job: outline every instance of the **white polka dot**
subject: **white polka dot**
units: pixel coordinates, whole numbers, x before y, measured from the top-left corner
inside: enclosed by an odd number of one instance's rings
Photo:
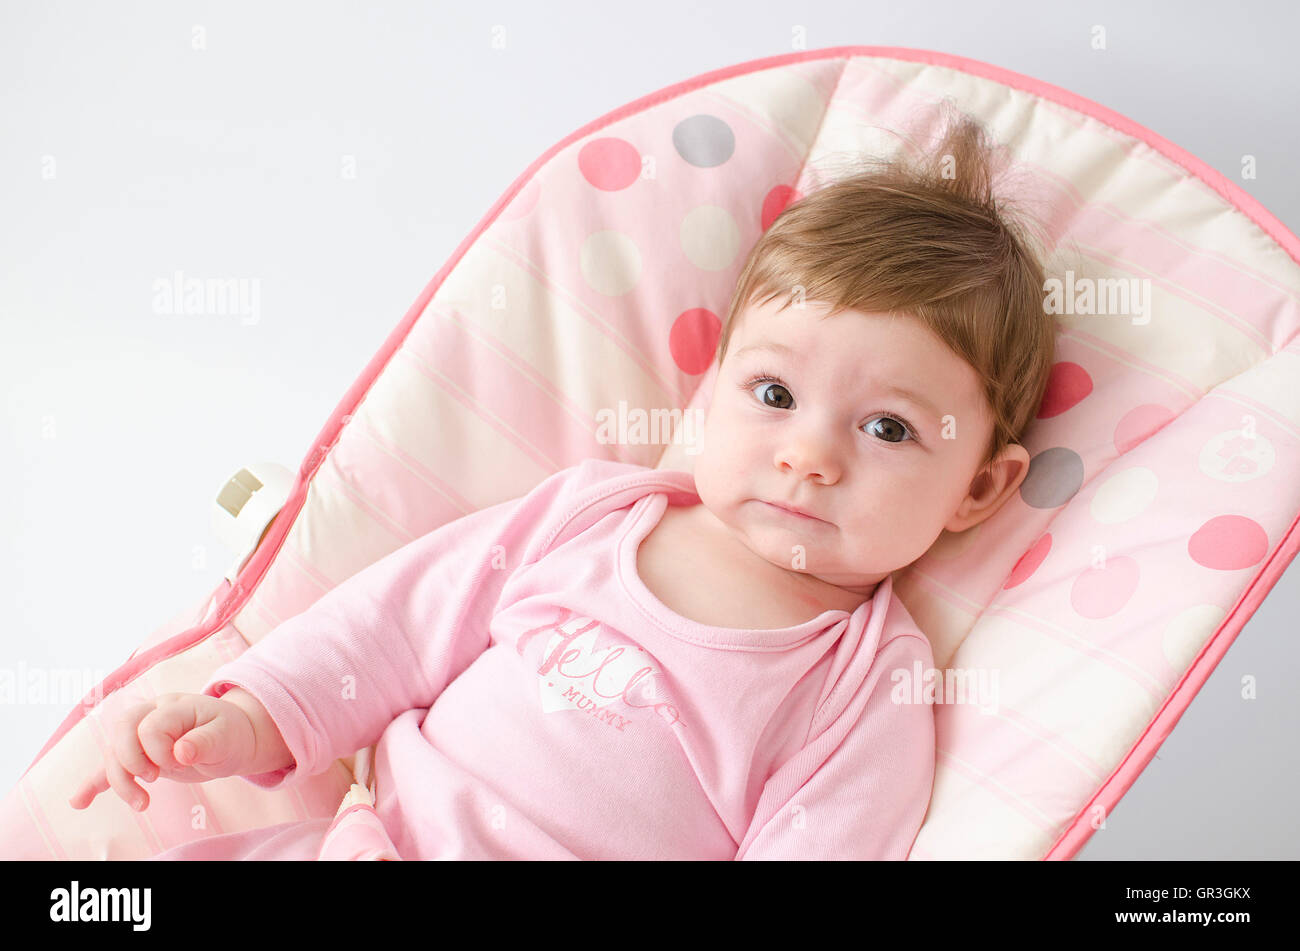
[[[1090,512],[1093,519],[1102,524],[1114,524],[1128,520],[1144,512],[1154,500],[1159,487],[1159,480],[1153,471],[1145,467],[1137,466],[1118,473],[1107,480],[1099,487],[1091,502]]]
[[[636,243],[625,234],[612,230],[594,232],[583,243],[580,254],[580,265],[584,279],[592,289],[609,296],[620,296],[636,288],[642,269],[642,257]]]
[[[683,220],[680,231],[680,241],[683,252],[692,263],[703,270],[714,271],[723,270],[732,264],[740,248],[740,230],[731,214],[720,206],[702,205],[691,210]]]
[[[1199,604],[1186,609],[1173,618],[1165,627],[1162,636],[1162,647],[1165,657],[1173,669],[1181,672],[1186,671],[1210,634],[1220,625],[1227,613],[1221,608],[1213,605]]]

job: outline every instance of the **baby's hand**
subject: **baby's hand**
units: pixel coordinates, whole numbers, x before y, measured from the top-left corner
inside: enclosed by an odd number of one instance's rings
[[[68,799],[73,809],[86,809],[99,793],[111,788],[127,803],[140,811],[148,807],[148,795],[134,782],[137,776],[150,783],[161,776],[180,782],[203,782],[211,779],[243,774],[253,763],[256,750],[255,728],[249,714],[237,704],[200,694],[168,693],[128,709],[110,728],[103,766]]]

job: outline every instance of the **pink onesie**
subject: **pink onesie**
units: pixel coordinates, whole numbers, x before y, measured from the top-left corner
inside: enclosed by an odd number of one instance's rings
[[[935,735],[932,707],[893,686],[894,670],[911,676],[932,666],[931,646],[911,623],[885,625],[886,613],[905,610],[892,593],[892,575],[853,613],[832,609],[794,628],[747,630],[702,625],[668,610],[636,574],[636,549],[671,504],[698,504],[691,474],[593,458],[555,473],[526,494],[445,524],[371,564],[214,672],[202,692],[218,697],[234,683],[258,698],[278,725],[296,765],[245,779],[270,790],[312,775],[375,741],[376,810],[398,853],[405,859],[904,859],[927,812],[934,773]],[[170,849],[157,858],[314,858],[329,818],[205,838]]]

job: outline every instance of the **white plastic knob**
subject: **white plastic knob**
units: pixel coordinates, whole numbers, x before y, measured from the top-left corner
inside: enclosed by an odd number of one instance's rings
[[[225,482],[216,495],[212,511],[212,528],[217,537],[238,556],[224,577],[233,584],[244,563],[256,549],[266,529],[286,503],[294,483],[294,472],[282,465],[272,462],[260,462],[244,466]]]

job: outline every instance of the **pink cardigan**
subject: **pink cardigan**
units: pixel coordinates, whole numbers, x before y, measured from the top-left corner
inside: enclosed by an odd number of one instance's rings
[[[902,669],[910,678],[932,666],[932,651],[885,580],[854,613],[834,609],[793,628],[760,630],[711,627],[676,615],[651,593],[635,572],[635,550],[669,505],[698,502],[690,473],[591,459],[551,475],[529,493],[443,525],[363,569],[212,674],[202,691],[216,697],[235,683],[258,698],[277,724],[297,765],[246,780],[276,789],[375,742],[376,812],[402,859],[904,859],[926,814],[934,775],[933,707],[913,701],[910,687],[891,700],[891,674]]]

